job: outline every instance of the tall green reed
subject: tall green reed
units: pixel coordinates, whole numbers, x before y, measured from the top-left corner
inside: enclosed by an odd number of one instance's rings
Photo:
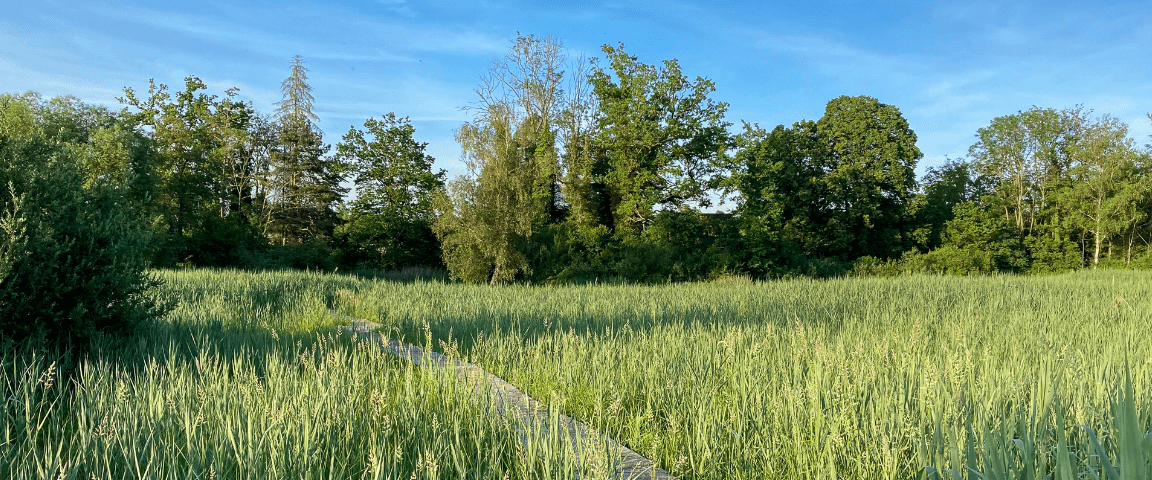
[[[1035,465],[1049,460],[1056,441],[1055,412],[1062,414],[1068,452],[1086,460],[1074,465],[1075,472],[1089,474],[1101,456],[1086,435],[1091,428],[1105,451],[1114,452],[1118,372],[1128,367],[1132,376],[1135,431],[1152,431],[1148,418],[1152,365],[1149,361],[1152,280],[1138,272],[1085,272],[1051,277],[951,277],[917,276],[888,279],[797,280],[756,284],[695,284],[660,286],[480,287],[431,283],[402,284],[379,282],[350,286],[361,299],[354,307],[411,341],[426,322],[439,349],[450,348],[653,459],[662,467],[685,478],[923,478],[949,469],[977,479],[984,465]],[[1018,454],[983,454],[997,444]]]
[[[416,368],[374,346],[339,335],[327,313],[339,289],[355,279],[300,273],[254,274],[221,271],[163,272],[167,285],[162,293],[178,303],[172,313],[126,344],[104,345],[77,363],[68,377],[60,377],[54,358],[16,347],[4,352],[0,420],[0,478],[158,478],[302,478],[507,479],[605,477],[607,452],[596,450],[578,462],[563,438],[501,417],[449,372]]]

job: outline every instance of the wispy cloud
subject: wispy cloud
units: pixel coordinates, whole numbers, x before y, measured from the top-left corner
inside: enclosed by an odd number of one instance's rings
[[[405,0],[377,0],[377,3],[384,5],[389,11],[406,17],[413,18],[417,17],[418,15],[415,9],[410,6]]]
[[[706,3],[692,0],[609,2],[571,0],[440,2],[385,0],[333,4],[300,2],[163,4],[124,0],[115,5],[87,2],[34,3],[4,12],[0,26],[0,89],[76,95],[85,100],[114,105],[121,86],[145,87],[149,78],[178,87],[187,74],[199,75],[215,94],[234,85],[263,112],[272,110],[293,54],[304,56],[329,142],[336,141],[349,125],[391,111],[411,117],[436,157],[450,165],[460,156],[452,133],[468,116],[458,108],[471,102],[478,77],[512,45],[516,32],[556,36],[567,45],[570,57],[582,52],[597,57],[600,44],[622,42],[646,64],[678,57],[686,75],[707,77],[717,81],[716,99],[732,103],[729,117],[772,125],[819,117],[827,100],[839,95],[869,95],[899,107],[918,134],[927,165],[965,153],[975,131],[995,117],[1037,106],[1063,108],[1078,104],[1127,120],[1138,143],[1147,143],[1152,124],[1143,115],[1152,109],[1152,64],[1142,61],[1152,40],[1152,5],[1145,2],[1070,3],[985,1],[905,4],[847,2],[794,4],[733,1]]]
[[[416,60],[411,54],[415,52],[432,52],[469,55],[499,53],[507,48],[506,38],[466,29],[445,28],[436,24],[386,21],[349,15],[335,15],[330,11],[295,9],[290,10],[229,7],[233,15],[239,13],[246,18],[261,18],[261,22],[235,22],[211,13],[188,13],[142,8],[118,8],[101,10],[104,15],[162,30],[177,32],[219,45],[282,57],[288,51],[312,58],[364,62],[411,62]],[[366,49],[372,53],[354,53]]]

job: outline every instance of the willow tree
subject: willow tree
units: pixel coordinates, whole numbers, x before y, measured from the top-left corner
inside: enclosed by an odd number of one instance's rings
[[[466,109],[473,113],[473,119],[458,130],[456,138],[461,145],[468,173],[450,182],[438,205],[439,217],[434,228],[441,241],[445,262],[455,278],[477,282],[486,280],[491,284],[512,279],[531,272],[529,259],[530,239],[533,233],[548,223],[559,221],[563,209],[559,182],[562,175],[557,137],[566,103],[563,86],[565,58],[561,43],[556,39],[521,36],[504,58],[497,60],[476,89],[478,101]]]

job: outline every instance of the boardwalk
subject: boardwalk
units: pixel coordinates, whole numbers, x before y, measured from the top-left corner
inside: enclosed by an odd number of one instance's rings
[[[619,452],[614,470],[615,474],[613,478],[633,480],[677,480],[645,457],[609,438],[602,437],[592,428],[561,414],[557,420],[549,418],[548,406],[526,395],[513,385],[473,364],[452,359],[435,352],[424,352],[418,347],[385,337],[375,331],[381,324],[346,316],[333,312],[334,316],[345,319],[353,325],[342,327],[358,336],[378,344],[399,357],[408,359],[416,365],[437,368],[451,367],[456,369],[461,379],[471,385],[478,396],[490,392],[490,400],[499,412],[513,415],[530,428],[546,430],[555,425],[565,432],[577,458],[583,458],[583,452],[579,451],[581,445],[594,445],[597,439],[601,439],[607,444],[609,451]]]

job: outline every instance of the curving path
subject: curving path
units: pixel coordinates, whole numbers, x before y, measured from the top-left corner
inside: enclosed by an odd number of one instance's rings
[[[513,385],[473,364],[452,359],[435,352],[424,352],[418,347],[385,337],[375,330],[381,324],[340,314],[333,311],[331,315],[349,321],[352,325],[340,327],[379,345],[399,357],[408,359],[416,365],[437,368],[454,367],[461,378],[473,387],[478,396],[490,392],[490,400],[499,412],[511,414],[520,419],[525,426],[546,430],[553,425],[546,405],[526,395]],[[611,451],[619,451],[613,478],[633,480],[676,480],[676,478],[659,468],[650,460],[609,438],[603,437],[592,428],[561,413],[556,424],[566,434],[577,458],[582,458],[582,445],[595,445],[601,438]],[[526,434],[522,433],[522,440],[527,440]]]

